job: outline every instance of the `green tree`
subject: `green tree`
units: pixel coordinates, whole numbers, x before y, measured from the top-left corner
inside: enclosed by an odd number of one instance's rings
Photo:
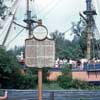
[[[87,42],[87,35],[85,31],[84,30],[81,34],[81,36],[79,41],[80,47],[84,58],[85,56],[86,58],[86,54]]]
[[[64,45],[65,47],[64,43],[65,39],[64,38],[64,34],[59,32],[59,31],[56,30],[55,32],[51,33],[51,38],[52,36],[55,41],[56,53],[56,58],[60,57],[61,59],[63,56],[63,50],[61,50],[65,48]]]
[[[6,83],[7,82],[8,84],[9,81],[8,82],[6,80],[10,80],[12,76],[13,76],[17,73],[20,73],[20,70],[18,66],[19,66],[15,57],[11,54],[10,54],[3,49],[0,48],[0,77],[1,83],[0,83],[2,87],[5,87]]]
[[[61,59],[65,58],[70,59],[71,58],[77,60],[84,57],[85,54],[84,53],[85,49],[86,51],[86,47],[85,43],[82,42],[86,42],[82,39],[81,40],[81,36],[79,36],[75,35],[74,39],[71,41],[70,41],[66,39],[65,38],[64,33],[63,33],[56,31],[52,33],[51,32],[51,36],[54,38],[55,42],[56,46],[55,44],[56,48],[56,58],[61,58]]]
[[[17,61],[16,57],[14,55],[13,56],[11,52],[8,52],[3,49],[0,48],[0,81],[1,79],[0,84],[1,88],[14,88],[21,89],[28,88],[26,89],[31,88],[35,88],[37,83],[36,82],[37,77],[35,77],[29,74],[23,75],[21,72],[21,67]]]
[[[68,54],[71,52],[66,49],[71,45],[71,42],[69,40],[65,39],[64,33],[58,32],[60,31],[56,31],[52,33],[51,32],[51,37],[53,37],[55,41],[56,53],[56,58],[61,58],[61,59],[65,58],[69,56]]]

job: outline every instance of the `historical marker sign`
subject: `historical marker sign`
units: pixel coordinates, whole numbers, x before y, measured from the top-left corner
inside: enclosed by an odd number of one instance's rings
[[[44,39],[46,40],[40,41],[39,41],[35,39],[26,39],[25,44],[25,62],[28,67],[53,67],[54,66],[55,58],[55,44],[54,40]]]

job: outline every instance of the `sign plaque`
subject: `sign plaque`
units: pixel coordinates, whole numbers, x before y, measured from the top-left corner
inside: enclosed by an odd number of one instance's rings
[[[26,39],[25,44],[25,62],[28,67],[54,67],[55,57],[55,44],[54,40],[46,39],[42,41],[37,40],[33,38],[31,39]]]

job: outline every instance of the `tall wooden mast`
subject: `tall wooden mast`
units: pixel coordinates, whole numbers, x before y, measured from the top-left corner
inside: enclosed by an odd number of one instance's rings
[[[32,24],[35,23],[36,23],[36,21],[32,19],[31,13],[31,9],[30,11],[29,6],[30,2],[29,1],[31,0],[27,0],[27,5],[26,3],[27,7],[27,10],[26,11],[27,17],[24,21],[27,25],[28,32],[29,36],[29,38],[31,38],[32,32]]]
[[[93,24],[93,16],[96,15],[96,11],[93,9],[92,8],[92,0],[86,0],[86,11],[82,12],[86,15],[87,19],[87,59],[90,60],[91,56],[91,39],[92,33],[91,29]]]

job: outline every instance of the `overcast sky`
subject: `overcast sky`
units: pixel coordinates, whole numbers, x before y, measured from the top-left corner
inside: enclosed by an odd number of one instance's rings
[[[61,31],[59,32],[63,32],[65,31],[71,27],[71,23],[74,22],[80,21],[78,20],[80,19],[79,12],[83,12],[86,8],[86,5],[85,0],[36,0],[32,3],[31,1],[30,9],[32,10],[32,15],[37,15],[37,19],[38,18],[43,20],[43,24],[48,28],[49,33],[54,32],[56,30]],[[16,18],[18,23],[26,25],[23,22],[24,17],[25,19],[26,7],[26,0],[21,0],[20,4],[18,8],[18,13],[16,14]],[[12,47],[12,45],[15,45],[16,42],[16,45],[24,44],[24,41],[26,37],[27,39],[27,34],[25,30],[23,33],[19,35],[17,39],[10,44],[9,47]],[[98,15],[96,19],[97,26],[98,26],[100,30],[100,7],[99,9],[100,1],[98,0],[94,0],[94,5],[96,8]],[[66,38],[68,39],[72,39],[72,35],[71,37],[70,32],[66,33]],[[12,38],[15,36],[10,34],[9,39],[8,37],[8,41],[11,40],[11,36]],[[21,29],[16,29],[19,30]],[[15,32],[14,30],[13,32]]]

